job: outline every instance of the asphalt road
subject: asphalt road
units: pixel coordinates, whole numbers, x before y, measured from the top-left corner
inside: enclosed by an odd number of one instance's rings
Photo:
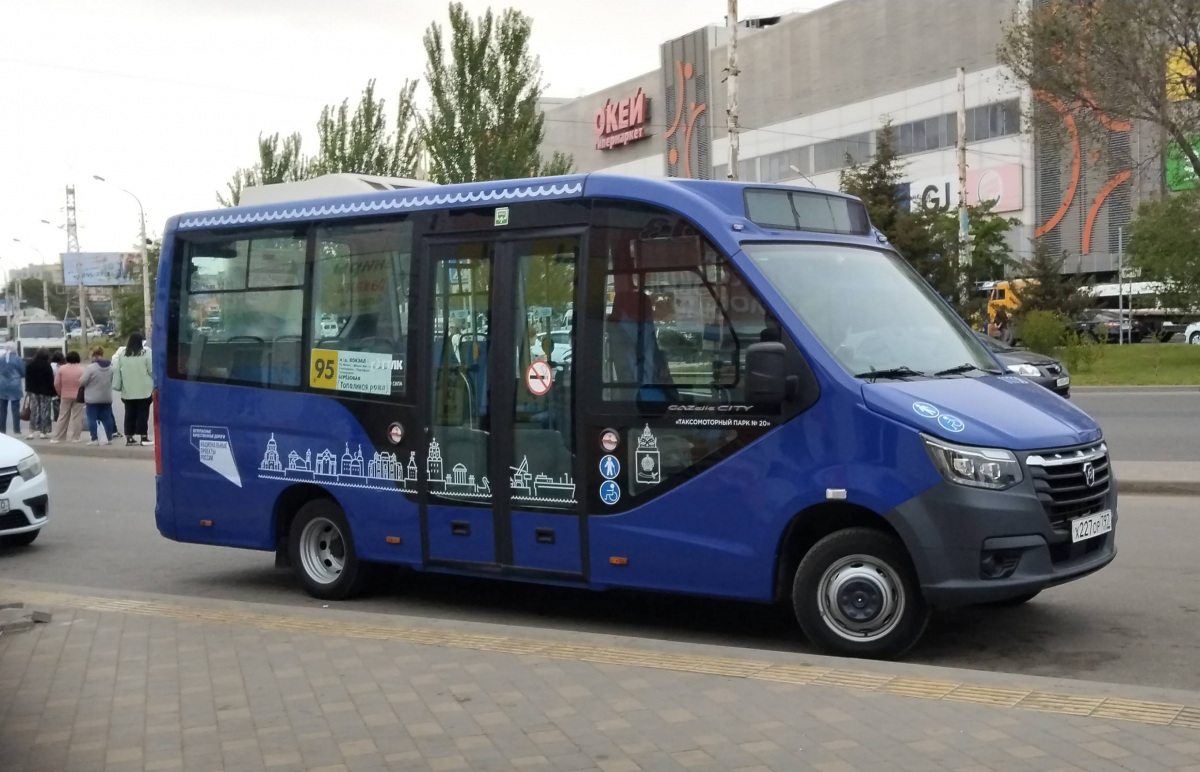
[[[1200,389],[1169,391],[1126,389],[1074,390],[1070,399],[1090,415],[1102,426],[1114,459],[1136,461],[1200,461]]]
[[[1193,546],[1200,542],[1200,505],[1196,499],[1129,496],[1122,501],[1118,558],[1111,566],[1087,579],[1048,591],[1027,606],[1010,609],[970,609],[938,614],[910,659],[924,663],[1039,675],[1200,690],[1200,571]],[[52,522],[32,547],[0,551],[0,578],[43,582],[60,585],[305,606],[321,606],[298,588],[288,571],[274,569],[270,553],[174,543],[158,536],[153,519],[153,466],[142,461],[43,456],[52,480]],[[762,605],[643,593],[603,593],[392,571],[373,597],[347,604],[356,609],[420,617],[449,618],[802,652],[811,650],[785,611]]]

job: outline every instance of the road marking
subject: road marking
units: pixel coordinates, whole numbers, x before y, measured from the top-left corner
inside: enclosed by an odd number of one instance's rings
[[[742,678],[805,686],[861,690],[896,696],[978,704],[1000,708],[1128,721],[1138,723],[1200,730],[1200,707],[1093,695],[1066,694],[929,679],[885,675],[873,672],[700,655],[682,655],[648,650],[600,646],[475,633],[348,622],[282,614],[177,605],[155,601],[113,599],[0,587],[0,602],[8,596],[34,606],[168,618],[190,622],[253,626],[261,630],[404,642],[412,644],[485,651]]]

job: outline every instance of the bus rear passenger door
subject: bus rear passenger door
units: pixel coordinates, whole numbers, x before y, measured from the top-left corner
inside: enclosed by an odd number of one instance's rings
[[[575,418],[576,412],[574,330],[577,263],[582,238],[577,233],[507,242],[506,269],[513,271],[510,308],[512,327],[510,353],[515,366],[505,416],[512,424],[506,452],[509,457],[511,564],[518,568],[581,575],[584,563],[581,551],[581,469],[577,469]]]

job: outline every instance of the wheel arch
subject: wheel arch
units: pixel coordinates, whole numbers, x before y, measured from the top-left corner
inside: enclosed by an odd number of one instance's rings
[[[793,578],[801,560],[816,543],[829,534],[849,528],[871,528],[891,536],[912,558],[908,545],[900,534],[885,517],[862,505],[844,501],[828,501],[813,505],[799,512],[791,519],[781,535],[776,551],[773,600],[779,602],[791,598]]]
[[[312,483],[299,483],[285,488],[276,499],[272,514],[276,567],[286,568],[291,566],[287,543],[292,521],[302,506],[313,500],[326,499],[338,503],[335,496],[325,488]]]

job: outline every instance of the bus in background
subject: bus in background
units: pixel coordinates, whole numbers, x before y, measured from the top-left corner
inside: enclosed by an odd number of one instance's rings
[[[13,317],[10,328],[11,339],[15,341],[17,346],[17,353],[27,361],[31,360],[38,349],[45,348],[50,353],[67,351],[67,334],[63,323],[51,314],[41,309],[24,309]]]
[[[164,235],[154,330],[157,527],[169,539],[270,551],[315,598],[342,599],[368,589],[376,565],[594,589],[631,588],[784,603],[809,639],[826,650],[857,656],[897,656],[919,640],[933,608],[1028,600],[1044,589],[1100,570],[1115,557],[1116,490],[1100,428],[1071,403],[1002,370],[972,332],[871,225],[861,201],[838,193],[771,185],[578,175],[421,188],[185,214],[168,220]]]

